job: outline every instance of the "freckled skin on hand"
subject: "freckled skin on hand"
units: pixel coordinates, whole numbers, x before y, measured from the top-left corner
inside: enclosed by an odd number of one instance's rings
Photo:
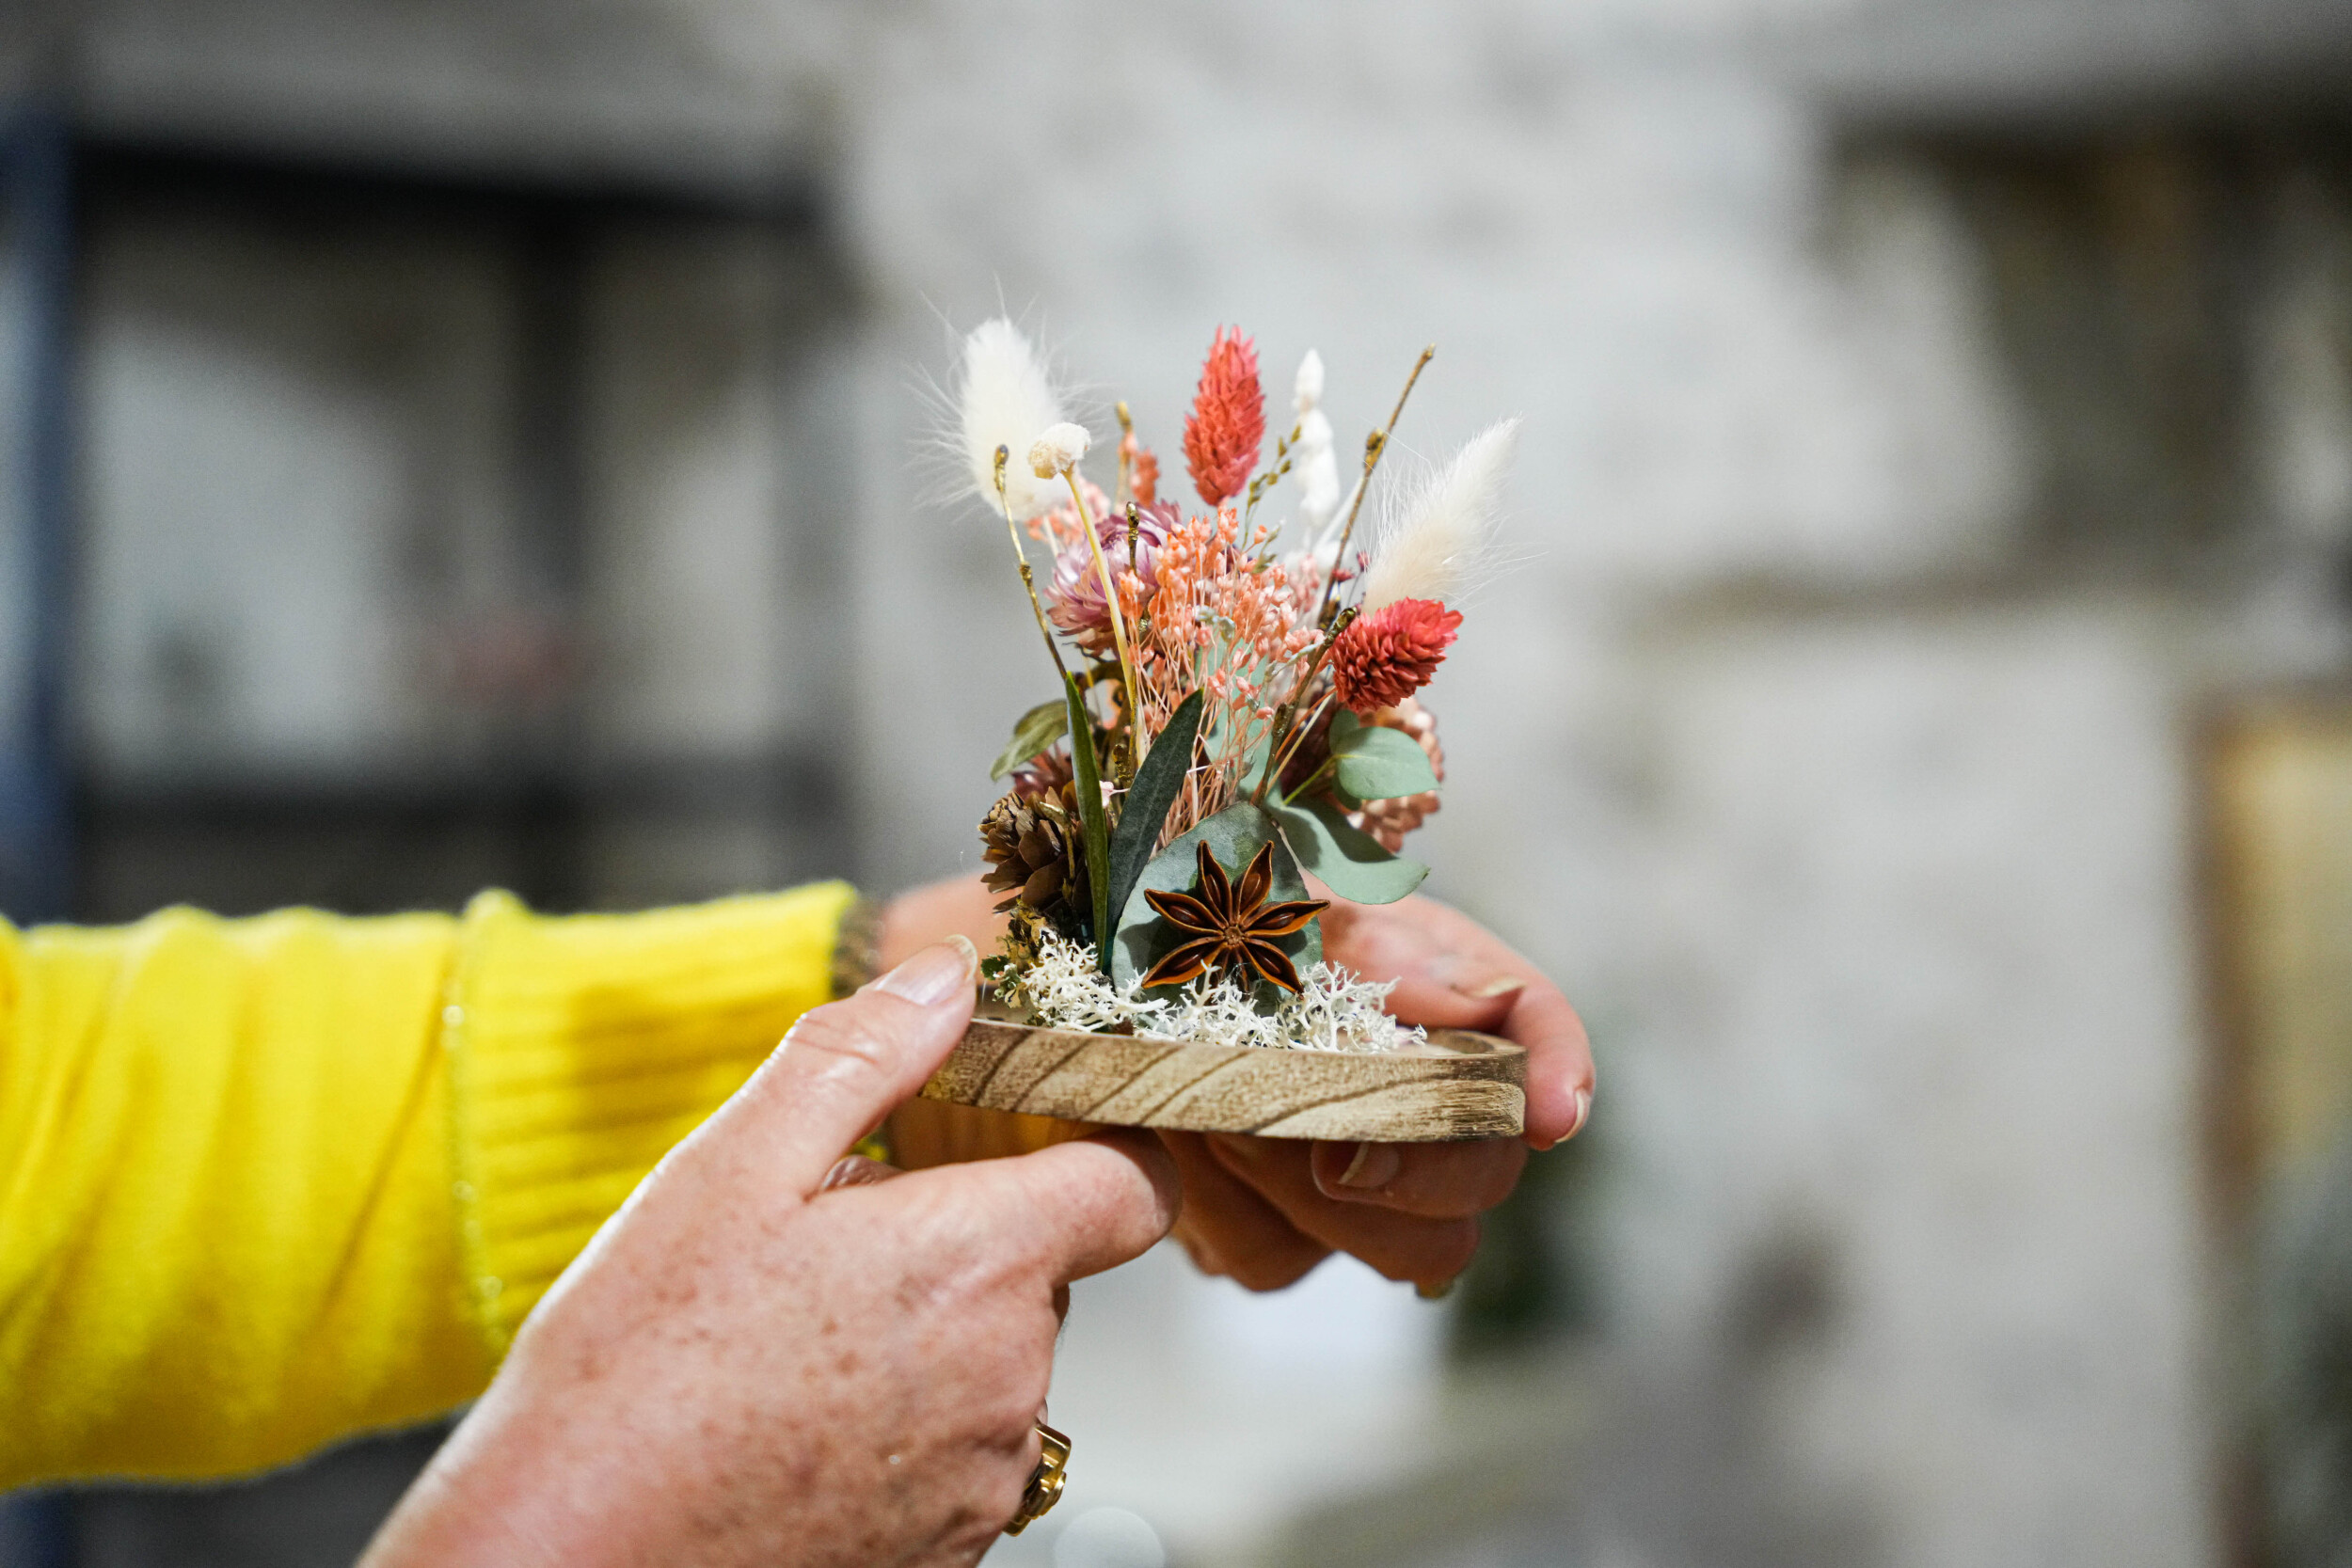
[[[1117,1134],[1026,1155],[822,1190],[840,1151],[920,1088],[969,1022],[973,975],[967,959],[934,1004],[887,989],[952,931],[993,946],[993,901],[971,877],[897,899],[882,926],[883,962],[906,969],[849,1001],[814,1010],[741,1093],[671,1155],[532,1316],[498,1380],[397,1512],[361,1568],[592,1568],[644,1563],[700,1568],[970,1568],[1015,1509],[1039,1450],[1034,1429],[1071,1280],[1140,1254],[1184,1213],[1178,1236],[1198,1265],[1260,1290],[1289,1285],[1335,1249],[1350,1252],[1391,1278],[1436,1284],[1458,1273],[1477,1245],[1477,1215],[1509,1191],[1527,1150],[1504,1142],[1396,1148],[1359,1164],[1363,1146]],[[1529,1050],[1528,1145],[1540,1148],[1580,1131],[1592,1106],[1593,1064],[1581,1022],[1556,987],[1471,920],[1417,896],[1375,910],[1338,903],[1324,914],[1327,954],[1364,974],[1399,981],[1390,1005],[1406,1022],[1500,1033]]]
[[[1155,1143],[1134,1134],[1062,1146],[1038,1154],[825,1189],[821,1179],[858,1131],[923,1083],[962,1033],[972,1003],[966,977],[936,1006],[873,990],[807,1016],[825,1031],[865,1031],[856,1052],[883,1070],[847,1074],[788,1043],[733,1101],[669,1157],[531,1316],[494,1385],[386,1527],[364,1568],[584,1568],[657,1563],[672,1568],[970,1568],[1017,1508],[1039,1452],[1034,1425],[1045,1399],[1067,1281],[1135,1257],[1165,1233],[1176,1212],[1177,1180]]]

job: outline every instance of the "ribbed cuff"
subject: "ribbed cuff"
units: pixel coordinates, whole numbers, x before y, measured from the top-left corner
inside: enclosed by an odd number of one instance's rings
[[[654,1164],[748,1078],[801,1014],[833,996],[836,946],[854,895],[845,883],[823,883],[786,893],[636,914],[538,917],[503,893],[484,894],[468,911],[441,1020],[454,1089],[454,1163],[469,1288],[495,1348],[502,1351],[531,1308]]]

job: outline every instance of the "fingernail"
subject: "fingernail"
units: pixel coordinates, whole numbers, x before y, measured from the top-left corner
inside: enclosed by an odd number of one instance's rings
[[[817,1188],[818,1194],[850,1187],[878,1183],[900,1173],[893,1167],[862,1155],[850,1154],[838,1161],[827,1173]]]
[[[1383,1187],[1395,1179],[1401,1170],[1401,1153],[1393,1145],[1364,1141],[1359,1144],[1355,1156],[1339,1180],[1339,1186],[1371,1191]]]
[[[1506,974],[1497,976],[1476,986],[1454,985],[1453,989],[1461,994],[1473,1000],[1489,1000],[1510,994],[1523,989],[1526,983],[1522,978]]]
[[[1582,1129],[1589,1116],[1593,1098],[1591,1090],[1581,1087],[1575,1094],[1575,1117],[1565,1136],[1572,1139]]]
[[[961,992],[969,992],[974,986],[978,959],[977,946],[959,933],[914,954],[874,983],[875,989],[924,1006],[936,1006]]]
[[[1421,1299],[1432,1301],[1444,1299],[1452,1294],[1458,1281],[1458,1276],[1435,1283],[1424,1282],[1417,1284],[1415,1288],[1416,1293]]]

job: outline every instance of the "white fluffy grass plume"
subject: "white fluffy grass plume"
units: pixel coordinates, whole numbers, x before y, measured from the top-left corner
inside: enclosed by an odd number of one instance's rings
[[[999,317],[983,323],[965,339],[957,401],[960,453],[975,491],[993,511],[996,506],[995,454],[1000,444],[1010,453],[1005,473],[1006,496],[1015,520],[1025,521],[1052,509],[1067,493],[1058,480],[1039,480],[1025,459],[1034,441],[1049,428],[1064,422],[1064,411],[1043,364],[1026,338],[1009,320]]]
[[[1446,467],[1415,488],[1383,529],[1365,577],[1363,608],[1367,613],[1406,598],[1451,600],[1477,571],[1489,546],[1498,514],[1502,481],[1514,453],[1520,422],[1516,417],[1495,424],[1470,440]]]

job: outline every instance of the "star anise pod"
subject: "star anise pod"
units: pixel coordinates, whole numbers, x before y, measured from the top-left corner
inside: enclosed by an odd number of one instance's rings
[[[1259,979],[1296,994],[1302,986],[1292,958],[1273,940],[1295,933],[1329,905],[1327,900],[1303,900],[1266,904],[1273,879],[1271,841],[1258,850],[1236,884],[1231,881],[1204,841],[1197,845],[1198,878],[1192,894],[1146,891],[1150,906],[1178,929],[1184,939],[1153,966],[1142,980],[1145,988],[1185,983],[1214,968],[1221,974],[1244,969]]]

